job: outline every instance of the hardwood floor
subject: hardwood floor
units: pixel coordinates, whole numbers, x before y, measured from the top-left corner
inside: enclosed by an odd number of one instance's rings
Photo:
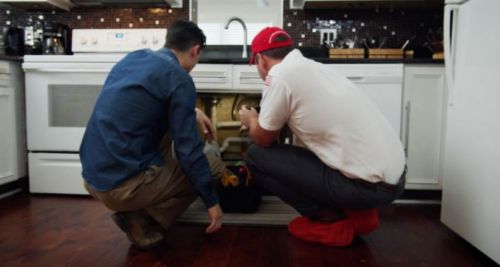
[[[0,201],[0,266],[171,266],[175,267],[190,266],[216,267],[229,266],[243,267],[248,266],[438,266],[497,266],[494,262],[449,230],[439,222],[439,205],[393,205],[380,209],[382,224],[376,232],[362,238],[357,238],[351,247],[344,248],[333,248],[305,242],[290,236],[285,227],[255,227],[225,226],[219,233],[212,235],[205,235],[203,225],[175,225],[169,233],[167,242],[161,247],[148,251],[142,251],[131,247],[125,236],[113,223],[109,218],[110,212],[89,197],[32,195],[23,193]]]

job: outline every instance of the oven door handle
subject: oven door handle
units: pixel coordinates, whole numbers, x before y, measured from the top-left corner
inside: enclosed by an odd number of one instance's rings
[[[43,72],[50,73],[108,73],[112,70],[108,69],[72,69],[52,68],[31,68],[27,67],[29,68],[23,68],[27,71]]]

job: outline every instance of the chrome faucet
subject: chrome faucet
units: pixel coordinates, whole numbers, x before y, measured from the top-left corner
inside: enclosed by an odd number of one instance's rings
[[[238,21],[242,25],[244,33],[243,48],[242,58],[247,58],[247,28],[245,23],[241,18],[237,17],[230,17],[227,21],[225,27],[226,31],[227,30],[232,21]]]

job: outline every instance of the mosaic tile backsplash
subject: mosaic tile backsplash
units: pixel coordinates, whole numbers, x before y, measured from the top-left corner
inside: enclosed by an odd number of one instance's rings
[[[407,39],[413,42],[429,42],[430,45],[439,46],[438,44],[430,44],[434,42],[439,42],[442,38],[443,9],[397,8],[374,8],[361,9],[295,10],[284,8],[284,27],[296,41],[297,46],[312,47],[319,47],[321,38],[320,31],[326,29],[334,29],[337,34],[337,42],[327,43],[331,47],[352,46],[361,48],[367,45],[371,48],[401,48]],[[285,7],[289,7],[289,0],[285,0]]]
[[[154,8],[142,7],[116,7],[112,6],[94,7],[84,7],[71,9],[71,12],[59,11],[48,11],[30,12],[21,10],[4,5],[0,5],[0,26],[7,26],[11,25],[20,26],[39,24],[43,21],[59,22],[67,25],[73,28],[164,28],[169,26],[174,20],[178,19],[189,20],[189,0],[184,0],[182,8],[152,7]]]
[[[294,38],[296,46],[303,47],[343,47],[398,48],[402,47],[406,40],[410,40],[410,46],[428,46],[430,50],[441,50],[440,43],[442,35],[443,10],[439,8],[397,8],[379,7],[356,9],[337,9],[297,10],[289,9],[289,0],[284,0],[284,13],[283,26]],[[167,27],[176,19],[189,19],[189,0],[184,0],[182,9],[172,9],[165,7],[156,8],[140,7],[124,7],[74,8],[71,12],[57,11],[48,11],[30,12],[17,9],[4,5],[0,5],[0,26],[22,26],[39,24],[43,21],[52,21],[66,24],[72,28],[162,28]],[[335,32],[335,41],[328,41],[321,43],[321,33],[326,30]]]

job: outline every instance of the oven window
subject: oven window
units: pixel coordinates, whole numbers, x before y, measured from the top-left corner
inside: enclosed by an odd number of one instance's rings
[[[49,103],[49,127],[86,127],[96,100],[101,90],[102,85],[48,85]]]

